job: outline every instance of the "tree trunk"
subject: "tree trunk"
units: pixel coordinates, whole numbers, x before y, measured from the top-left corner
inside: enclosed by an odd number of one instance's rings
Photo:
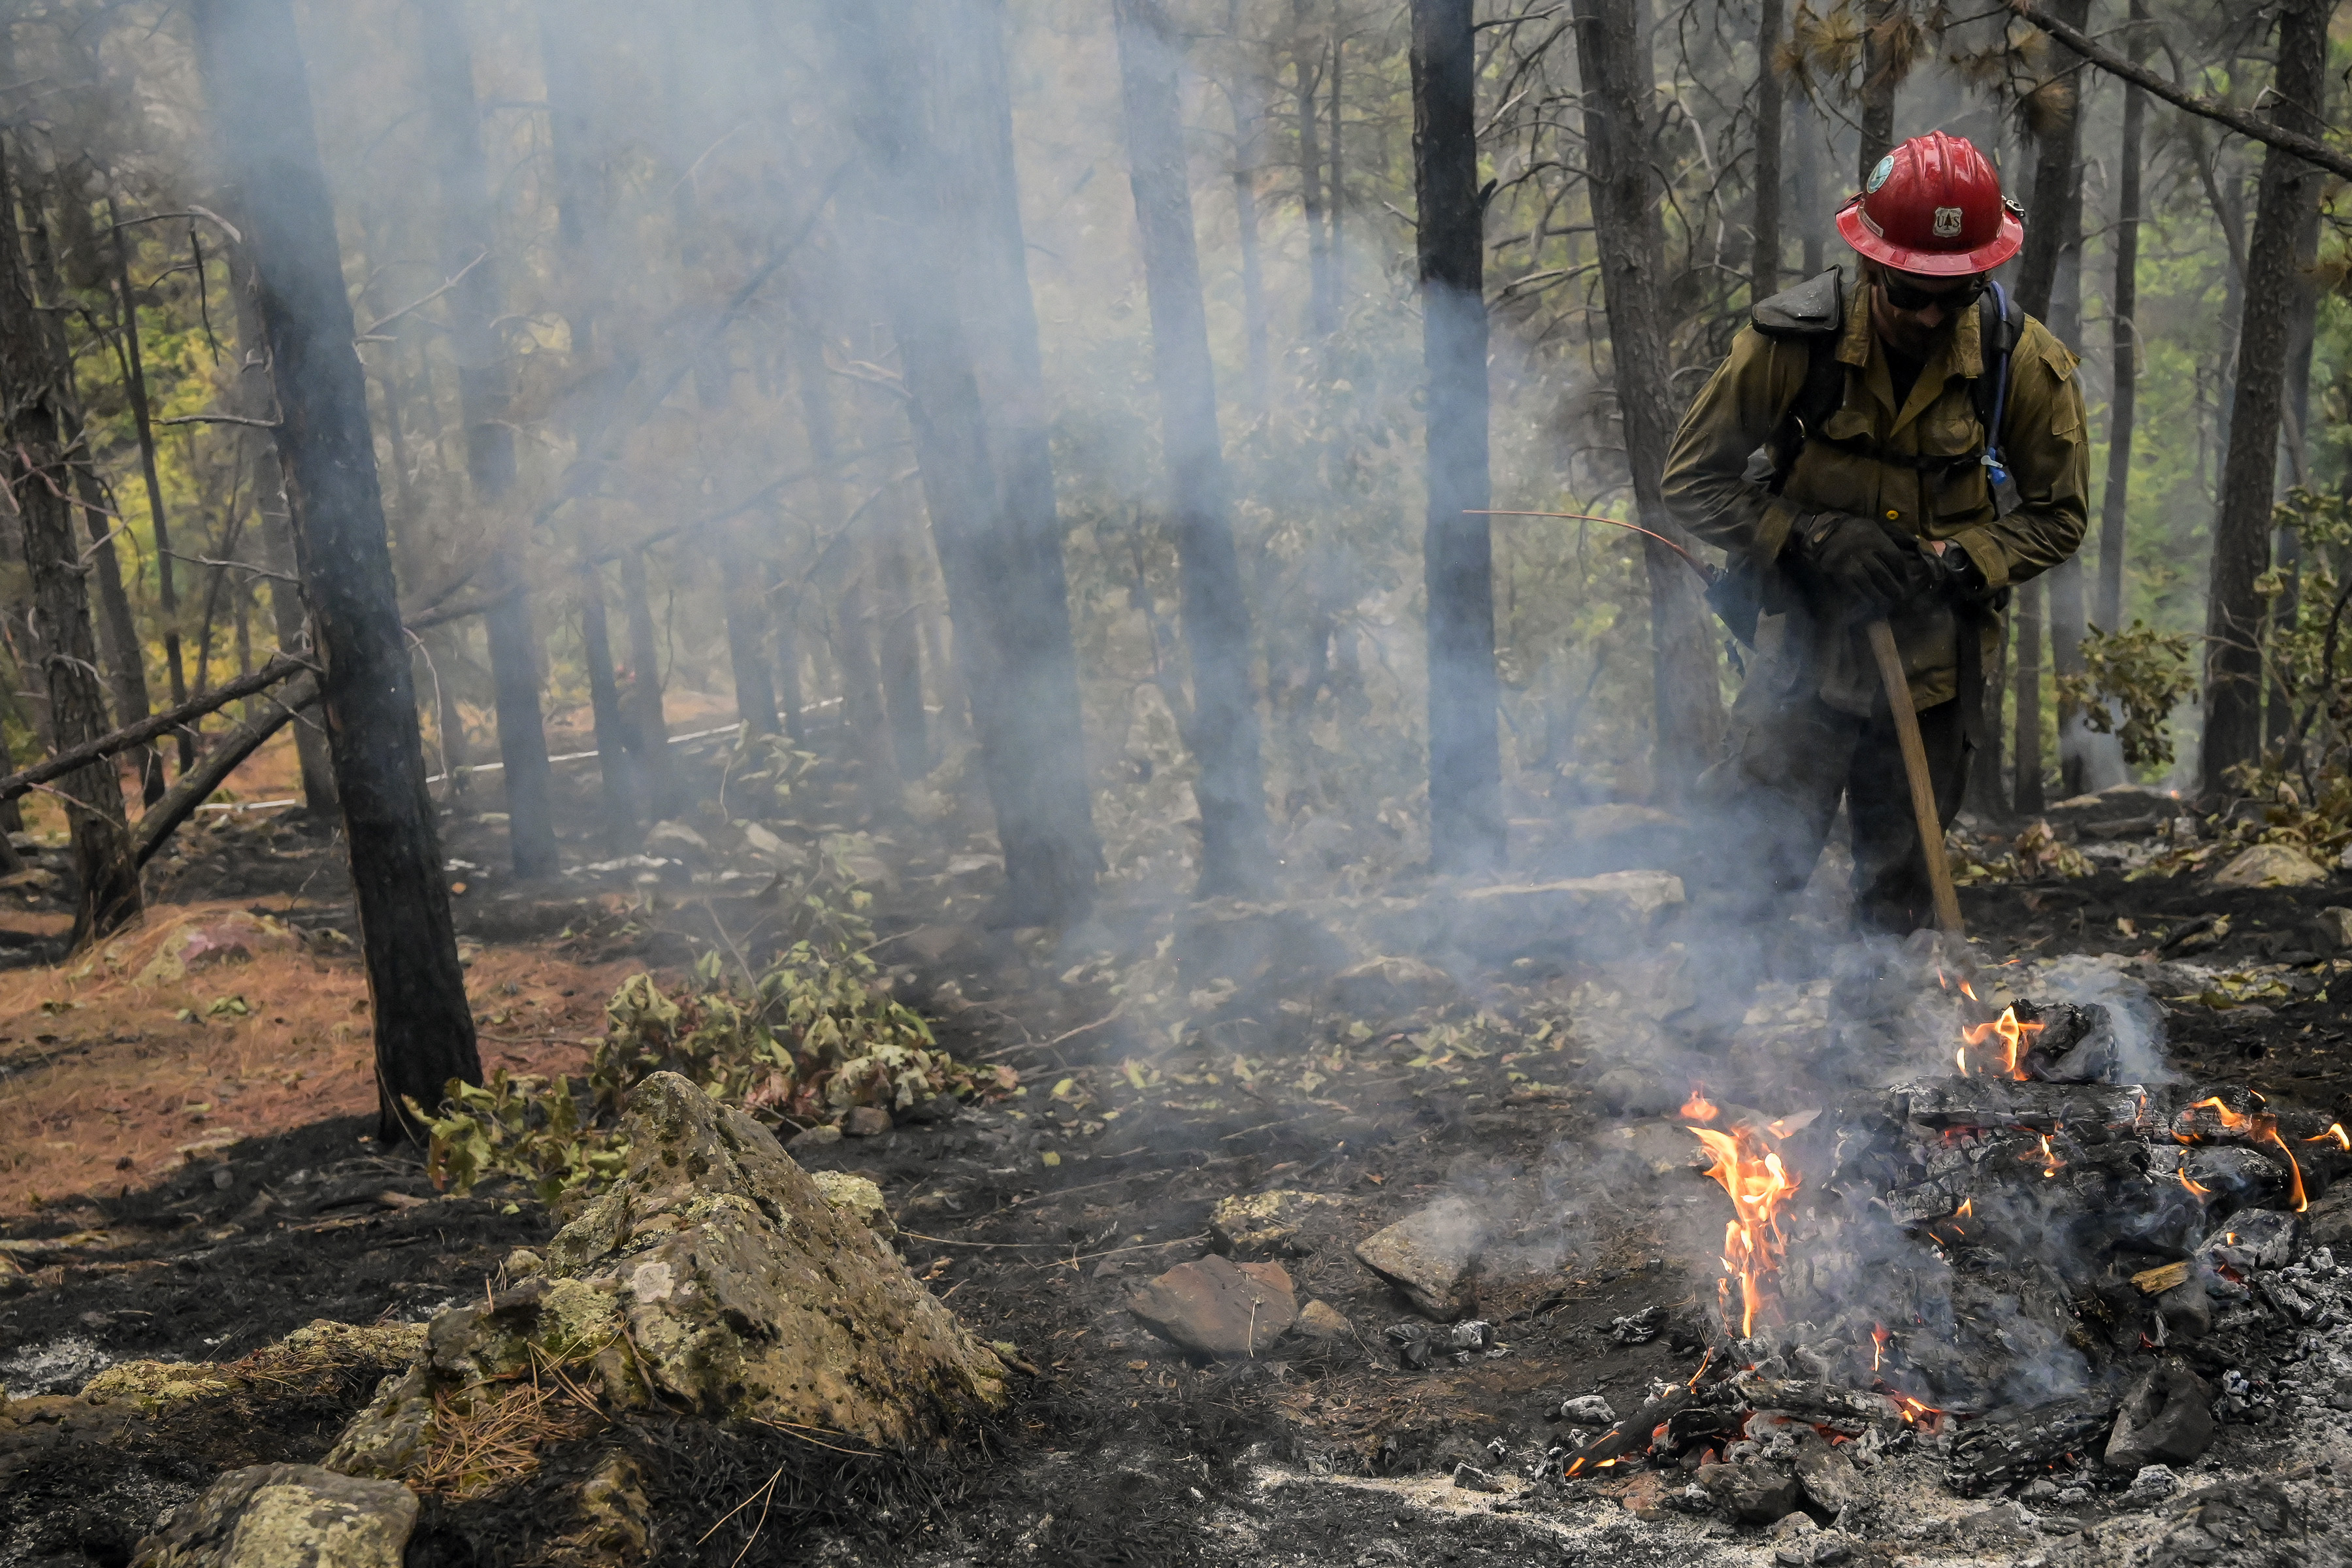
[[[58,339],[51,351],[57,363],[67,366],[68,380],[60,389],[73,447],[68,457],[75,496],[79,501],[90,541],[89,556],[98,587],[98,635],[118,723],[134,723],[152,711],[142,642],[125,587],[114,541],[115,522],[105,507],[84,426],[84,413],[70,380],[72,355],[63,338],[64,317],[50,310],[41,318]],[[33,283],[42,300],[56,305],[66,299],[43,204],[28,187],[23,197],[24,241]],[[142,745],[131,756],[140,774],[142,800],[151,806],[163,794],[164,784],[162,754],[152,745]],[[61,203],[87,201],[79,181],[54,168],[48,182]]]
[[[1866,186],[1872,169],[1892,148],[1896,93],[1909,68],[1888,45],[1888,35],[1901,19],[1906,0],[1865,0],[1863,9],[1864,42],[1858,151],[1858,179]]]
[[[924,612],[918,599],[913,548],[900,485],[896,478],[887,478],[884,493],[877,500],[876,556],[878,576],[879,622],[877,642],[883,688],[898,771],[901,780],[923,778],[930,770],[928,717],[923,689],[920,619]]]
[[[125,358],[125,388],[140,447],[142,476],[157,562],[159,595],[170,695],[174,706],[184,701],[188,695],[180,628],[175,569],[157,463],[155,437],[144,378],[141,332],[129,269],[128,231],[121,226],[112,197],[106,203],[112,236],[111,255],[121,346]],[[193,730],[177,736],[178,766],[183,773],[194,765],[195,747]]]
[[[842,676],[845,715],[852,751],[861,768],[871,810],[885,814],[898,811],[902,798],[895,749],[884,700],[880,671],[874,654],[866,578],[867,558],[862,518],[853,517],[845,501],[834,407],[819,342],[809,323],[796,321],[787,329],[813,462],[818,471],[812,483],[820,528],[850,531],[854,536],[825,551],[834,560],[824,571],[823,587],[833,599],[836,626],[834,644]]]
[[[1779,292],[1781,252],[1780,226],[1783,111],[1783,82],[1776,62],[1783,24],[1783,0],[1760,0],[1755,117],[1757,145],[1753,176],[1754,196],[1750,279],[1751,300],[1760,300]]]
[[[511,535],[512,521],[500,516],[516,477],[509,366],[499,322],[504,311],[502,273],[474,84],[471,51],[457,0],[416,0],[425,113],[442,203],[442,261],[446,275],[458,279],[448,294],[449,339],[457,364],[468,481],[479,527],[494,541],[486,573],[490,601],[483,615],[491,668],[510,852],[516,875],[528,879],[555,875],[561,864],[552,821],[551,785],[521,538]]]
[[[2124,90],[2115,247],[2115,274],[2111,300],[2111,391],[2108,465],[2101,513],[2096,623],[2108,633],[2122,629],[2130,472],[2135,432],[2139,342],[2137,327],[2137,279],[2142,199],[2141,161],[2147,96],[2137,86],[2126,84]],[[2147,0],[2129,0],[2128,17],[2132,29],[2126,48],[2134,61],[2145,58]]]
[[[40,687],[47,700],[51,748],[59,752],[99,738],[110,731],[79,557],[82,553],[66,487],[71,480],[68,444],[75,437],[62,325],[40,311],[18,229],[10,144],[0,139],[0,409],[7,450],[0,460],[20,536],[39,629]],[[77,770],[53,786],[66,806],[79,899],[71,938],[76,949],[121,928],[142,913],[142,897],[127,827],[119,770],[108,760]]]
[[[1801,236],[1802,276],[1811,278],[1824,269],[1823,206],[1820,187],[1821,132],[1811,100],[1800,94],[1789,99],[1793,123],[1790,128],[1794,156],[1791,195]]]
[[[2275,486],[2291,301],[2297,283],[2295,242],[2325,176],[2303,161],[2273,146],[2263,157],[2254,224],[2249,245],[2242,323],[2209,585],[2204,730],[2200,756],[2200,787],[2210,795],[2226,789],[2230,768],[2256,760],[2260,743],[2263,599],[2255,584],[2270,564],[2271,512]],[[2324,130],[2327,34],[2335,0],[2284,0],[2280,9],[2277,71],[2271,118],[2284,128],[2316,137]]]
[[[2005,743],[2004,700],[2007,690],[2007,666],[2011,646],[2011,627],[2006,619],[2001,626],[1994,664],[1985,671],[1982,718],[1985,743],[1975,751],[1970,760],[1969,798],[1978,813],[1995,819],[2008,815],[2011,802],[2003,796],[2002,768]]]
[[[1183,597],[1183,632],[1191,666],[1192,700],[1189,743],[1199,767],[1193,789],[1202,818],[1202,896],[1235,894],[1266,883],[1266,828],[1256,692],[1253,689],[1251,630],[1235,546],[1179,107],[1180,45],[1160,0],[1114,0],[1133,192],[1148,289],[1155,374]]]
[[[2020,816],[2039,815],[2046,806],[2042,769],[2041,686],[2042,677],[2042,584],[2033,579],[2017,588],[2013,614],[2013,641],[2015,651],[2015,716],[2013,808]]]
[[[717,543],[721,579],[720,596],[738,711],[747,736],[773,735],[780,729],[767,644],[767,602],[752,552],[740,520],[721,524]]]
[[[1345,37],[1340,0],[1331,0],[1332,19],[1328,105],[1329,171],[1327,189],[1328,232],[1326,248],[1328,300],[1334,331],[1345,316],[1344,210],[1346,205],[1343,161],[1343,125],[1342,117]]]
[[[1323,55],[1320,37],[1309,16],[1309,0],[1292,0],[1294,88],[1293,93],[1299,153],[1302,210],[1307,230],[1309,294],[1307,334],[1318,343],[1336,331],[1337,316],[1331,287],[1325,212],[1318,91]]]
[[[424,763],[417,712],[395,590],[355,331],[289,0],[193,0],[200,69],[253,264],[281,421],[276,430],[302,573],[316,616],[322,689],[374,1017],[380,1137],[387,1142],[416,1134],[403,1100],[437,1106],[451,1078],[478,1083],[480,1068]]]
[[[1427,383],[1427,498],[1423,545],[1428,679],[1429,816],[1433,868],[1447,873],[1499,868],[1507,855],[1497,719],[1499,690],[1495,663],[1491,532],[1487,517],[1467,515],[1490,506],[1488,323],[1483,290],[1483,207],[1475,139],[1475,39],[1473,0],[1414,0],[1411,9],[1418,265]]]
[[[594,739],[598,755],[601,794],[608,835],[616,844],[642,815],[646,802],[646,783],[641,744],[623,707],[612,654],[601,566],[585,560],[576,569],[576,602],[581,618],[583,659],[587,668]]]
[[[860,17],[835,15],[835,33],[855,91],[856,132],[867,161],[878,233],[872,247],[904,366],[917,451],[1006,866],[1007,889],[995,917],[1016,924],[1065,923],[1089,909],[1102,853],[1093,826],[1050,451],[1042,417],[1042,373],[1013,167],[1000,6],[994,0],[932,0],[918,8],[913,0],[879,0]],[[913,120],[905,109],[927,101],[917,61],[902,46],[908,37],[931,39],[940,89],[934,120]],[[977,215],[977,233],[950,233],[948,196],[956,213]]]
[[[621,582],[629,641],[632,677],[627,694],[627,711],[631,729],[636,738],[647,782],[647,811],[656,821],[674,817],[684,806],[684,798],[669,746],[664,703],[661,652],[652,613],[642,550],[631,548],[621,553]]]
[[[1579,64],[1586,101],[1584,124],[1613,372],[1637,512],[1643,526],[1696,553],[1697,545],[1665,511],[1661,494],[1662,473],[1676,420],[1661,290],[1665,271],[1662,220],[1646,151],[1651,142],[1653,72],[1633,0],[1575,0]],[[1662,797],[1685,800],[1721,750],[1723,721],[1712,619],[1691,566],[1660,538],[1643,540],[1651,603],[1657,781]]]
[[[1234,200],[1242,294],[1247,411],[1253,419],[1264,416],[1269,405],[1271,364],[1260,239],[1258,190],[1268,112],[1265,83],[1241,34],[1239,0],[1227,0],[1227,26],[1232,79],[1223,85],[1234,120],[1234,163],[1231,178]]]
[[[783,595],[781,568],[772,560],[766,569],[766,594],[773,631],[778,705],[785,734],[797,744],[806,742],[801,656],[798,642],[798,606]]]

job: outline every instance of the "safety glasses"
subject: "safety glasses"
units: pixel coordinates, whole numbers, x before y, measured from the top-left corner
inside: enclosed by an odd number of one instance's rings
[[[1925,279],[1890,270],[1880,273],[1879,283],[1888,303],[1899,310],[1915,311],[1936,306],[1954,314],[1972,305],[1989,288],[1989,280],[1981,276],[1965,279],[1957,288],[1931,290],[1919,286],[1923,283],[1945,281],[1941,279]]]

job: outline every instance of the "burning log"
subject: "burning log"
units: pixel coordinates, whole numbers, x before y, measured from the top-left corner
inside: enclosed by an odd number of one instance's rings
[[[1702,1403],[1702,1395],[1685,1388],[1645,1405],[1633,1415],[1616,1423],[1596,1439],[1568,1457],[1563,1465],[1563,1479],[1584,1479],[1646,1455],[1661,1428],[1668,1427],[1675,1415]]]
[[[1887,1092],[1898,1104],[1898,1113],[1922,1127],[1937,1130],[1950,1128],[2023,1127],[2045,1134],[2063,1125],[2083,1137],[2095,1128],[2114,1135],[2137,1136],[2154,1134],[2168,1123],[2164,1105],[2148,1089],[2126,1085],[2020,1082],[1980,1077],[1926,1080],[1900,1086]]]
[[[1995,1413],[1971,1424],[1953,1440],[1946,1470],[1946,1483],[1963,1497],[1977,1497],[2048,1471],[2069,1454],[2090,1453],[2112,1426],[2122,1397],[2116,1393],[2098,1390],[2017,1409]]]
[[[1895,1427],[1912,1419],[1894,1398],[1877,1394],[1843,1389],[1822,1384],[1769,1378],[1751,1370],[1735,1374],[1727,1385],[1751,1407],[1786,1412],[1790,1415],[1853,1435],[1872,1425]]]

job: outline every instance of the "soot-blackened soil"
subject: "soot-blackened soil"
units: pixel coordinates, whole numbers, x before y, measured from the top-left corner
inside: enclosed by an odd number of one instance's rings
[[[1721,1194],[1686,1173],[1580,1177],[1616,1122],[1581,1063],[1466,1051],[1445,1065],[1312,1073],[1303,1043],[1259,1034],[1258,1074],[1122,1102],[1115,1118],[1085,1097],[1151,1047],[1100,1020],[1119,1009],[1098,976],[1063,981],[1066,959],[1004,933],[980,934],[934,882],[913,879],[883,917],[893,977],[919,998],[954,987],[940,1035],[960,1055],[1017,1064],[1031,1094],[955,1120],[802,1151],[805,1163],[872,1176],[898,1217],[908,1267],[985,1338],[1010,1342],[1022,1366],[1014,1407],[963,1451],[904,1467],[682,1431],[645,1433],[643,1465],[671,1507],[719,1531],[667,1561],[899,1563],[1523,1563],[1563,1550],[1542,1509],[1510,1512],[1443,1485],[1458,1463],[1518,1472],[1558,1440],[1560,1400],[1597,1391],[1625,1411],[1658,1381],[1688,1379],[1717,1284],[1706,1237],[1721,1230]],[[511,1190],[436,1194],[413,1159],[365,1142],[366,1122],[341,1117],[198,1152],[171,1173],[58,1199],[0,1226],[0,1377],[15,1404],[0,1413],[0,1563],[119,1564],[155,1515],[260,1449],[197,1432],[166,1451],[114,1437],[65,1447],[37,1436],[43,1394],[69,1393],[105,1363],[135,1358],[226,1363],[312,1320],[415,1321],[495,1284],[508,1250],[545,1241],[554,1216]],[[2317,918],[2352,888],[2219,892],[2189,879],[2131,882],[2105,874],[2077,881],[1969,889],[1964,905],[1992,961],[2084,952],[2145,955],[2170,978],[2255,970],[2282,976],[2267,1001],[2227,1007],[2168,999],[2170,1056],[2181,1072],[2352,1110],[2352,988]],[[1220,1198],[1281,1186],[1338,1200],[1286,1264],[1298,1290],[1344,1313],[1354,1339],[1225,1365],[1199,1365],[1146,1332],[1124,1310],[1136,1282],[1207,1250],[1207,1215]],[[1479,1304],[1506,1355],[1408,1372],[1381,1338],[1409,1308],[1351,1255],[1360,1238],[1446,1192],[1483,1194],[1524,1222]],[[595,909],[558,927],[583,964],[690,956],[728,916],[706,899]],[[285,1411],[266,1457],[314,1459],[371,1390],[355,1386]],[[1629,1511],[1643,1496],[1630,1479],[1624,1522],[1579,1546],[1630,1565],[1689,1560]],[[288,910],[324,889],[331,835],[300,854],[290,834],[285,861],[266,860],[273,908]],[[2231,1462],[2273,1460],[2261,1429],[2229,1426],[2216,1453]],[[1670,1326],[1645,1343],[1621,1343],[1613,1321],[1663,1304]],[[428,1512],[416,1563],[468,1561]],[[486,943],[548,940],[536,915],[509,936],[480,901]],[[1574,1225],[1543,1224],[1544,1205],[1570,1184],[1579,1194]]]

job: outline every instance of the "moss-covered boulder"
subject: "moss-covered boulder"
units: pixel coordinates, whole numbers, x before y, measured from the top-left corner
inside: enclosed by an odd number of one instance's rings
[[[634,1089],[622,1136],[630,1151],[627,1172],[553,1238],[540,1273],[501,1294],[444,1313],[431,1324],[425,1356],[352,1423],[325,1463],[346,1473],[404,1479],[460,1497],[497,1489],[503,1475],[452,1472],[453,1456],[478,1450],[465,1428],[489,1419],[544,1433],[550,1441],[586,1436],[614,1417],[639,1409],[820,1429],[887,1449],[918,1449],[1004,1401],[1006,1372],[994,1355],[920,1286],[870,1227],[836,1206],[756,1121],[714,1101],[677,1074],[657,1073]]]
[[[310,1466],[279,1464],[247,1468],[223,1476],[194,1505],[177,1511],[163,1531],[142,1542],[132,1568],[399,1568],[418,1513],[418,1499],[403,1485],[351,1478]]]

